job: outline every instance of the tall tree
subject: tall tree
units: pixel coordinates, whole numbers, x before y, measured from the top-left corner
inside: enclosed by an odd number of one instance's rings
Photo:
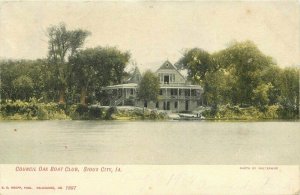
[[[18,79],[13,80],[12,85],[15,91],[15,97],[16,99],[25,100],[29,100],[30,96],[31,98],[32,96],[34,85],[32,79],[30,77],[23,75],[17,78]]]
[[[282,69],[278,66],[271,66],[262,71],[261,74],[261,84],[271,84],[272,87],[269,88],[268,94],[269,104],[271,104],[271,105],[279,103],[281,100],[283,89],[283,79],[282,77],[283,73],[283,69]]]
[[[201,49],[195,48],[186,51],[183,57],[178,61],[177,65],[178,67],[187,69],[189,76],[193,82],[204,86],[204,96],[207,102],[211,104],[217,104],[232,103],[236,105],[238,104],[243,106],[260,104],[274,102],[276,101],[276,94],[279,92],[272,86],[277,82],[271,82],[264,79],[264,75],[268,75],[272,72],[276,71],[274,62],[272,58],[263,54],[252,41],[245,41],[243,42],[234,42],[227,48],[216,53],[210,54]]]
[[[34,97],[39,99],[47,95],[49,91],[46,84],[48,80],[46,79],[45,74],[46,60],[37,59],[39,60],[4,60],[0,62],[0,71],[1,85],[0,89],[2,98],[5,99],[10,99],[14,100],[16,99],[25,100],[30,98],[28,97]]]
[[[204,91],[203,97],[206,104],[216,106],[220,104],[226,104],[230,103],[230,105],[233,101],[235,89],[234,89],[232,84],[234,83],[235,79],[233,74],[229,71],[225,69],[218,69],[220,70],[212,71],[208,72],[203,83]]]
[[[233,69],[232,73],[236,76],[236,81],[233,86],[236,90],[236,103],[242,105],[255,105],[257,101],[252,98],[254,94],[254,90],[262,84],[262,73],[270,67],[275,65],[272,58],[263,54],[252,41],[246,41],[244,42],[238,42],[234,43],[226,49],[219,52],[220,60],[223,67],[227,69]]]
[[[70,79],[71,73],[70,75],[71,70],[67,63],[69,58],[75,55],[79,48],[82,47],[86,38],[90,33],[90,32],[81,29],[73,30],[67,30],[65,23],[61,23],[56,26],[52,26],[48,28],[48,39],[49,37],[48,46],[48,58],[50,63],[53,67],[55,78],[52,78],[56,81],[55,85],[55,89],[59,91],[59,103],[65,103],[65,95],[66,89],[68,85],[68,79]]]
[[[138,97],[140,100],[147,101],[155,101],[157,100],[160,88],[160,84],[159,79],[154,73],[149,70],[147,71],[146,71],[142,77],[140,82],[138,86]]]
[[[176,63],[176,67],[180,69],[187,69],[189,78],[196,83],[198,83],[202,82],[205,78],[206,73],[212,68],[211,63],[210,54],[204,50],[199,48],[192,48],[194,49],[186,50],[184,53],[182,58]]]
[[[270,101],[269,95],[270,91],[273,87],[274,86],[270,83],[266,83],[268,84],[263,83],[263,84],[258,85],[253,91],[252,99],[256,106],[262,107],[268,105]]]
[[[117,48],[113,47],[98,47],[94,48],[90,48],[79,52],[77,54],[70,58],[70,62],[74,75],[73,75],[76,80],[76,83],[80,91],[80,104],[86,104],[86,98],[89,92],[95,92],[98,88],[98,91],[104,86],[111,84],[117,84],[121,83],[124,74],[124,70],[130,58],[130,54],[127,52],[120,52]]]
[[[295,68],[289,67],[290,68],[286,68],[282,71],[281,80],[282,85],[281,88],[281,95],[280,102],[283,107],[283,113],[284,117],[289,118],[299,118],[299,88],[299,77],[300,73],[299,68]]]

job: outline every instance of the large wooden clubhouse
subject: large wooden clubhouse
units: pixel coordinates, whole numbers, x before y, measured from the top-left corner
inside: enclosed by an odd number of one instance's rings
[[[132,77],[123,84],[108,86],[102,89],[108,94],[109,101],[108,102],[109,106],[130,105],[140,107],[146,107],[151,109],[166,110],[170,110],[175,112],[188,111],[192,111],[198,107],[201,103],[201,94],[203,93],[203,89],[198,85],[191,85],[179,71],[169,61],[165,61],[161,66],[155,73],[158,77],[160,81],[160,92],[157,102],[144,102],[137,99],[137,92],[138,84],[141,78],[141,74],[137,68],[135,70]]]

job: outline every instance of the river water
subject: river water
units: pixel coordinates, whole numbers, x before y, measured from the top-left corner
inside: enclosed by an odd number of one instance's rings
[[[223,122],[201,121],[20,121],[1,121],[0,126],[0,164],[7,164],[28,164],[54,164],[165,164],[245,164],[300,165],[300,122]]]

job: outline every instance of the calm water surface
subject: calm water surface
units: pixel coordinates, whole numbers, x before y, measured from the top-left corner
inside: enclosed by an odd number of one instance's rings
[[[161,122],[141,121],[132,122],[112,121],[25,121],[21,122],[4,121],[0,123],[0,163],[37,163],[78,164],[199,164],[291,164],[300,165],[300,122],[218,122],[196,121],[165,121]]]

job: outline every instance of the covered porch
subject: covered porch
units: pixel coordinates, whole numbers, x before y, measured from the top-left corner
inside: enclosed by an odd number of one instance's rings
[[[129,84],[124,84],[108,86],[103,88],[102,90],[106,92],[108,94],[109,98],[110,106],[126,105],[125,104],[125,100],[130,99],[135,100],[137,92],[137,84],[135,83],[127,83]]]

